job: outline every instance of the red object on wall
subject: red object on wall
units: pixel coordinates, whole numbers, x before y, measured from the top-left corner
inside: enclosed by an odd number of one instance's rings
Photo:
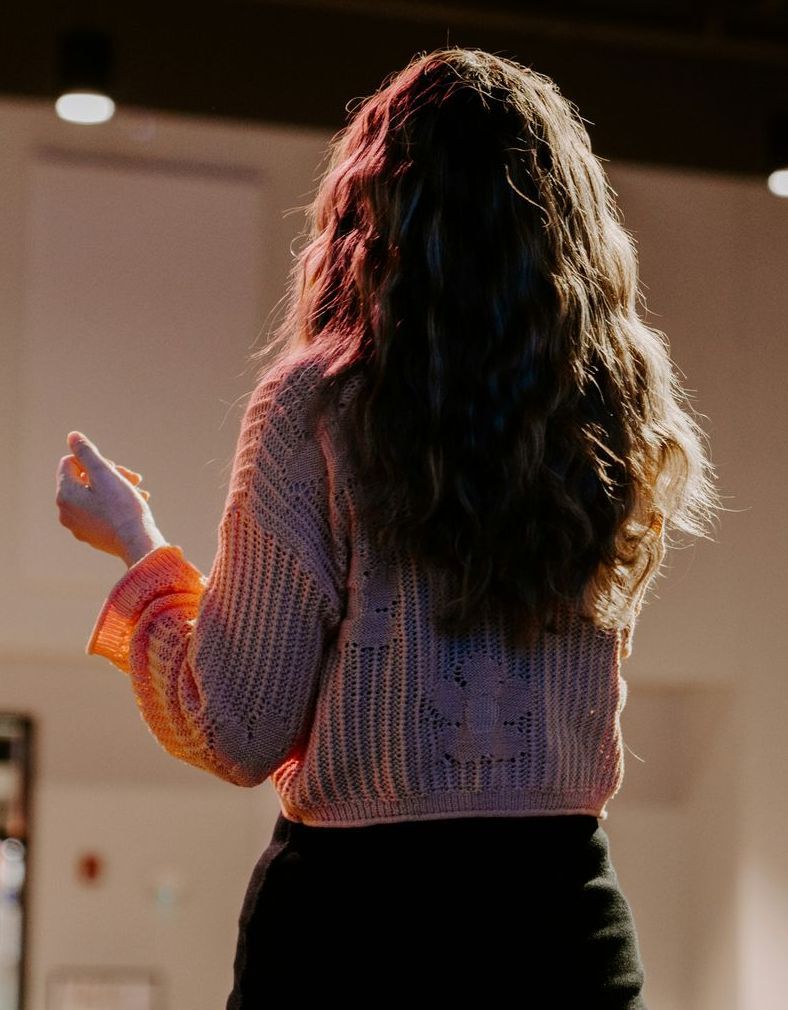
[[[104,872],[104,860],[98,854],[91,852],[83,853],[78,859],[77,864],[77,874],[78,878],[82,883],[91,884],[97,883],[103,876]]]

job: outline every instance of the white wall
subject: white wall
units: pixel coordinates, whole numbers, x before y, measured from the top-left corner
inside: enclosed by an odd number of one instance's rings
[[[123,674],[83,649],[105,594],[124,569],[120,562],[78,543],[56,521],[54,474],[70,428],[84,430],[111,459],[142,471],[160,527],[203,572],[210,569],[244,394],[252,387],[247,355],[284,289],[291,240],[303,224],[301,213],[283,214],[309,201],[328,134],[127,112],[93,130],[62,124],[39,102],[2,102],[0,109],[0,449],[7,469],[0,504],[0,707],[34,714],[40,743],[33,823],[30,998],[27,1010],[43,1010],[46,975],[60,965],[135,965],[152,968],[166,980],[166,1010],[218,1010],[230,989],[237,917],[249,873],[268,840],[278,806],[270,786],[240,790],[169,758],[142,723]],[[752,181],[610,164],[607,171],[638,244],[651,322],[665,331],[702,414],[729,507],[717,540],[670,553],[669,572],[641,616],[625,675],[630,689],[622,724],[627,745],[625,782],[604,823],[618,877],[635,913],[646,970],[648,1010],[777,1010],[786,986],[786,806],[781,774],[788,758],[786,726],[783,498],[785,403],[788,208]],[[93,888],[78,883],[74,861],[88,849],[107,859],[106,880]],[[170,909],[156,902],[155,881],[179,880],[183,901]]]
[[[206,573],[210,568],[245,396],[255,381],[247,357],[283,292],[293,239],[304,218],[287,210],[307,203],[327,136],[286,129],[260,129],[128,112],[94,131],[62,124],[43,103],[0,103],[0,389],[0,446],[9,476],[2,486],[0,534],[0,708],[32,713],[38,722],[38,769],[33,812],[29,1010],[44,1010],[47,976],[61,966],[119,966],[152,968],[164,982],[165,1010],[222,1008],[231,986],[237,919],[249,874],[269,838],[279,804],[269,784],[245,791],[176,761],[162,750],[140,717],[124,674],[84,649],[105,593],[124,571],[121,561],[85,548],[58,523],[54,475],[70,428],[84,430],[110,458],[142,472],[160,528]],[[105,879],[92,887],[78,882],[77,859],[94,851],[106,861]],[[176,882],[182,892],[174,908],[157,901],[156,888]]]

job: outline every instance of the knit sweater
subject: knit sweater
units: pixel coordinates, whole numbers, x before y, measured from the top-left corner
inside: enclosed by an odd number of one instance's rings
[[[607,632],[574,618],[562,633],[547,632],[528,651],[509,644],[502,621],[492,617],[471,633],[454,637],[437,632],[429,618],[440,597],[440,582],[410,557],[379,559],[356,519],[353,479],[337,433],[341,410],[308,428],[304,413],[322,372],[317,357],[302,353],[269,371],[250,396],[241,425],[225,506],[218,530],[218,550],[207,578],[172,543],[156,548],[130,566],[105,599],[85,651],[104,656],[129,677],[141,716],[162,747],[175,757],[239,786],[255,786],[270,777],[286,818],[311,825],[360,826],[386,821],[476,816],[587,814],[606,820],[606,805],[621,786],[624,769],[620,718],[627,696],[619,662],[631,652],[632,627]]]

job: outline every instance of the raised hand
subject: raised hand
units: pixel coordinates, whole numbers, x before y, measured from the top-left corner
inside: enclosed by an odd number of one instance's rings
[[[58,465],[56,503],[59,509],[59,521],[70,530],[75,537],[99,550],[127,559],[131,548],[136,549],[141,542],[165,542],[157,528],[148,504],[149,493],[138,488],[142,475],[116,464],[102,455],[93,442],[80,432],[70,432],[67,440],[73,454],[62,457]]]

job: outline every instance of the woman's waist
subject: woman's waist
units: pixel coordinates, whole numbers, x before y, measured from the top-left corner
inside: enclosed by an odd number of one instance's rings
[[[310,865],[360,868],[371,864],[386,872],[402,871],[407,867],[441,867],[441,872],[453,865],[460,874],[470,859],[483,864],[491,877],[514,866],[529,867],[536,873],[540,866],[547,874],[568,879],[572,873],[581,872],[589,857],[594,861],[605,844],[603,832],[596,817],[588,814],[529,814],[444,816],[438,817],[421,816],[393,821],[381,821],[352,826],[290,820],[283,811],[278,818],[276,833],[290,848],[306,857]]]
[[[323,848],[374,845],[380,837],[404,847],[427,842],[441,846],[443,838],[450,842],[462,837],[467,846],[494,844],[528,845],[549,848],[586,839],[599,828],[599,813],[590,797],[532,790],[519,792],[449,793],[393,798],[349,798],[341,801],[307,804],[296,793],[280,792],[282,815],[287,822],[290,837],[310,846]]]
[[[320,844],[329,844],[335,840],[341,845],[351,840],[371,839],[384,834],[404,840],[428,835],[434,837],[456,837],[459,833],[469,838],[476,836],[480,839],[492,837],[557,839],[585,835],[599,828],[599,819],[591,814],[575,813],[558,815],[525,813],[492,815],[481,812],[474,815],[454,816],[415,816],[405,819],[371,821],[365,824],[332,822],[306,822],[293,819],[283,811],[281,815],[293,836]]]

